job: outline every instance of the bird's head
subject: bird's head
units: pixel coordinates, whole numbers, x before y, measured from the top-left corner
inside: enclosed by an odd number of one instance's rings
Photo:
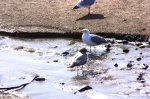
[[[85,53],[88,52],[86,48],[83,48],[79,50],[81,53]]]
[[[89,29],[84,29],[81,31],[85,34],[89,34],[90,33]]]

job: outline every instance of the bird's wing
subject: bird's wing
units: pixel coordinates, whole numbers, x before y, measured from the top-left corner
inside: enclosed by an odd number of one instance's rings
[[[77,4],[76,5],[81,8],[81,7],[90,6],[93,4],[94,4],[95,0],[79,0]]]
[[[87,54],[83,54],[79,52],[77,54],[76,53],[72,59],[72,61],[70,65],[70,66],[67,67],[69,68],[73,68],[73,67],[85,64],[87,61]]]
[[[81,65],[85,64],[87,60],[87,54],[83,54],[81,55],[76,59],[76,63],[80,64]]]
[[[100,36],[92,34],[90,34],[91,38],[91,41],[97,44],[107,43],[107,40],[104,38]]]

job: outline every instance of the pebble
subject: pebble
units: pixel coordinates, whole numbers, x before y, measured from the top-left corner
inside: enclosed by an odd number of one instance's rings
[[[147,82],[144,80],[139,81],[142,83],[143,83]]]
[[[45,81],[47,79],[38,77],[34,79],[36,80],[34,81]]]
[[[122,43],[124,44],[128,44],[128,41],[127,40],[123,40]]]
[[[140,57],[135,60],[139,61],[141,60],[141,57]]]
[[[58,60],[53,60],[53,62],[58,62]]]
[[[88,85],[78,90],[80,92],[81,92],[88,90],[93,88],[91,87]]]
[[[129,51],[129,49],[123,49],[123,52],[128,53]]]
[[[141,69],[147,70],[149,66],[146,64],[142,64],[145,66]]]
[[[66,51],[61,54],[64,56],[66,56],[70,53]]]
[[[59,84],[63,85],[66,83],[63,82]]]
[[[141,43],[136,43],[136,46],[140,46],[144,44]]]
[[[128,63],[127,66],[127,68],[131,68],[133,65],[130,63]]]
[[[75,44],[75,41],[72,40],[68,42],[68,45],[72,45]]]
[[[145,48],[145,45],[140,45],[139,48]]]
[[[117,67],[118,67],[118,66],[117,62],[114,66]]]
[[[123,19],[123,21],[127,21],[127,19]]]

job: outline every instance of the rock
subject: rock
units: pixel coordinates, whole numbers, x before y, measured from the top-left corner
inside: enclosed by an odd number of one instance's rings
[[[53,60],[53,62],[58,62],[57,58],[56,60]]]
[[[139,61],[141,60],[141,57],[140,57],[135,60]]]
[[[68,52],[66,51],[61,54],[64,56],[66,56],[71,53]]]
[[[142,28],[141,31],[145,31],[146,29],[147,28]]]
[[[31,53],[35,52],[35,49],[31,48],[26,51]]]
[[[144,74],[142,73],[141,72],[138,76],[139,81],[141,78],[142,80],[142,78]]]
[[[139,81],[142,83],[143,83],[147,82],[144,80]]]
[[[4,39],[5,37],[4,36],[0,36],[0,40]]]
[[[138,48],[135,48],[135,50],[138,50]]]
[[[114,66],[117,67],[118,67],[118,66],[117,62]]]
[[[13,49],[17,50],[21,50],[25,48],[26,47],[20,46],[17,47]]]
[[[63,82],[59,84],[63,85],[66,83]]]
[[[123,21],[127,21],[127,19],[123,19]]]
[[[142,53],[141,51],[140,55],[144,54]]]
[[[140,81],[144,79],[145,78],[139,77],[138,76],[137,80]]]
[[[75,41],[72,40],[68,42],[68,45],[72,45],[75,44]]]
[[[123,40],[122,43],[124,44],[128,44],[128,41],[127,40]]]
[[[57,48],[59,46],[55,45],[57,46],[51,46],[48,48]]]
[[[145,45],[140,45],[139,48],[145,48]]]
[[[145,66],[141,69],[147,70],[149,66],[146,64],[142,64]]]
[[[129,51],[129,49],[123,49],[124,54],[125,53],[128,53]]]
[[[45,81],[47,79],[38,77],[33,80],[37,81]]]
[[[55,46],[52,48],[57,48],[59,46]]]
[[[143,76],[144,75],[139,75],[138,78],[142,78]]]
[[[78,90],[80,92],[81,92],[92,89],[93,88],[88,85]]]
[[[144,44],[141,43],[136,43],[136,46],[140,46]]]
[[[145,83],[145,79],[143,77],[144,73],[140,73],[137,79],[140,83]]]
[[[128,63],[127,66],[127,68],[132,68],[133,65],[130,63]]]

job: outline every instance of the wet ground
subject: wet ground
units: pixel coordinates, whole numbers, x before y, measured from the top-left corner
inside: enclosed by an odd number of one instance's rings
[[[28,96],[33,99],[69,99],[70,97],[73,99],[135,99],[149,99],[150,97],[150,45],[146,42],[142,42],[142,44],[138,42],[129,42],[115,41],[109,51],[106,51],[105,45],[96,46],[95,51],[92,47],[92,54],[88,53],[88,62],[84,66],[83,70],[80,69],[77,74],[76,68],[68,69],[67,67],[71,61],[73,55],[81,48],[87,48],[89,51],[89,47],[79,40],[58,38],[56,39],[23,39],[4,37],[0,37],[0,84],[1,88],[5,87],[9,87],[16,86],[29,82],[37,75],[42,78],[45,78],[45,80],[39,81],[34,81],[22,89],[18,91],[18,92]],[[89,86],[93,89],[86,90],[82,92],[78,91],[85,86]]]

